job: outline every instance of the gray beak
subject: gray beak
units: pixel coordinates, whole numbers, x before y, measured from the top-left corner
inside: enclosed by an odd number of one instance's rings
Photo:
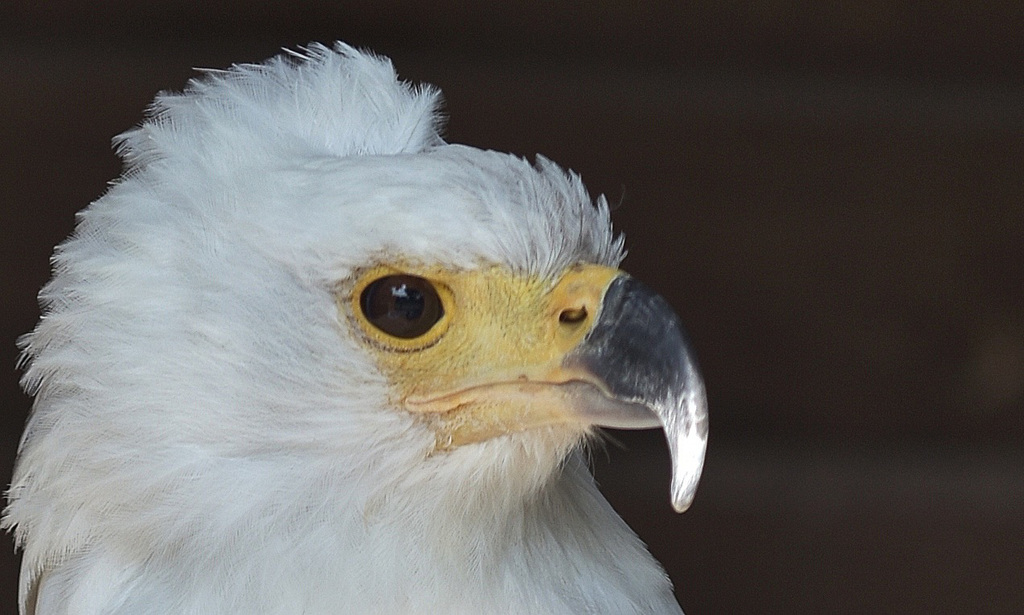
[[[662,428],[667,438],[672,461],[671,501],[676,512],[684,512],[693,501],[703,465],[708,433],[708,420],[705,388],[680,320],[665,299],[634,278],[624,275],[614,279],[607,289],[596,321],[585,339],[566,358],[563,365],[585,369],[604,384],[603,399],[596,400],[590,395],[586,417],[595,425],[626,429]]]

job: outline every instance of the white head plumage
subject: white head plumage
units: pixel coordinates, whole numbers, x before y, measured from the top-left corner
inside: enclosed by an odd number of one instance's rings
[[[44,318],[22,341],[27,369],[22,383],[37,399],[24,436],[4,521],[24,550],[21,596],[23,614],[47,615],[76,604],[82,613],[175,613],[482,612],[677,612],[667,580],[641,544],[598,494],[583,463],[568,442],[521,432],[431,457],[435,439],[421,421],[407,414],[381,411],[392,399],[387,376],[339,321],[336,292],[363,268],[390,258],[458,271],[491,266],[546,280],[580,262],[612,267],[622,259],[622,241],[614,237],[603,197],[594,204],[578,178],[540,157],[535,166],[510,155],[445,144],[439,135],[439,91],[398,81],[389,61],[339,44],[204,74],[180,94],[158,95],[145,123],[116,140],[127,167],[123,177],[79,216],[75,233],[54,254],[54,277],[40,294]]]

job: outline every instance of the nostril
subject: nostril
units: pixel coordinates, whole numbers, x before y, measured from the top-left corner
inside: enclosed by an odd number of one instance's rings
[[[588,313],[585,306],[581,306],[576,308],[568,308],[563,310],[559,315],[559,320],[561,323],[572,324],[581,322],[586,319]]]

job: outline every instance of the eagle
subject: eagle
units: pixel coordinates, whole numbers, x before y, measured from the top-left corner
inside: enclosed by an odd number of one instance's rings
[[[680,320],[663,297],[619,269],[624,241],[613,231],[606,199],[591,197],[578,177],[539,155],[533,160],[443,141],[439,90],[399,80],[389,59],[339,43],[286,51],[271,60],[200,73],[181,93],[159,93],[142,123],[114,139],[125,170],[104,195],[78,214],[74,233],[54,250],[52,278],[40,292],[41,320],[21,341],[24,390],[34,396],[2,520],[23,553],[19,596],[22,615],[209,615],[681,613],[665,571],[599,492],[588,466],[587,449],[605,429],[664,429],[672,459],[671,503],[680,513],[691,504],[702,467],[708,431],[706,392]]]

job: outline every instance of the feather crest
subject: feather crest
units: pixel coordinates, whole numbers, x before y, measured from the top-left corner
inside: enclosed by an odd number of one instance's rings
[[[236,164],[252,156],[258,164],[264,157],[286,154],[343,156],[416,153],[441,143],[440,91],[431,86],[415,86],[399,80],[389,60],[338,42],[332,49],[316,43],[300,52],[288,52],[261,64],[240,64],[223,71],[206,71],[201,77],[191,80],[183,93],[159,93],[142,125],[117,137],[114,143],[131,171],[143,168],[157,160],[183,154],[192,159],[199,152],[206,164]]]

